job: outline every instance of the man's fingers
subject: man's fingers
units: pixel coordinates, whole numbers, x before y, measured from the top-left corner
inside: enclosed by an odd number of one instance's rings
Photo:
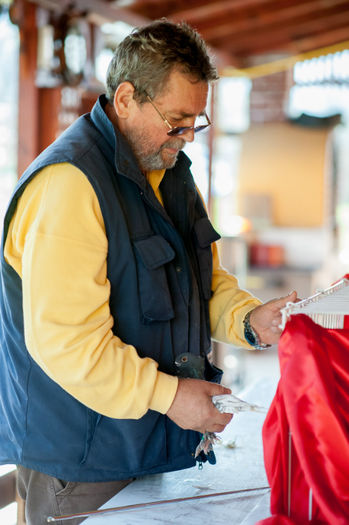
[[[277,326],[272,326],[270,330],[275,334],[281,334],[282,330]]]
[[[222,395],[225,394],[230,394],[232,393],[231,389],[227,388],[229,387],[225,387],[222,385],[218,385],[222,388],[224,389],[222,390],[221,391]]]
[[[203,433],[206,431],[213,432],[222,432],[228,424],[232,419],[233,418],[233,414],[224,414],[226,413],[220,415],[224,415],[224,419],[220,422],[216,421],[211,423],[210,425],[206,426],[205,430],[201,429],[200,432]]]
[[[295,302],[297,298],[297,293],[298,292],[295,291],[291,292],[286,296],[281,297],[272,301],[274,304],[273,306],[281,307],[285,305],[289,302]]]
[[[209,392],[212,397],[215,395],[217,395],[232,394],[231,389],[228,388],[216,383],[208,382],[210,392]]]
[[[297,299],[297,293],[296,291],[292,291],[287,297],[288,297],[288,301],[293,302],[295,302]]]
[[[177,392],[171,406],[167,412],[169,418],[182,428],[186,429],[216,431],[222,431],[231,419],[231,414],[221,414],[212,402],[212,397],[216,395],[231,394],[231,390],[218,384],[196,379],[185,378],[180,378],[178,384]]]
[[[199,430],[202,434],[206,432],[211,432],[218,433],[223,432],[224,428],[225,430],[225,425],[221,425],[217,424],[209,428],[205,428],[207,429],[203,431],[202,429],[200,430]]]
[[[276,334],[277,334],[281,333],[282,329],[281,331],[280,327],[282,319],[281,315],[278,315],[272,320],[271,325],[271,331]]]
[[[273,299],[264,304],[268,305],[271,310],[275,313],[279,313],[281,309],[285,307],[289,302],[295,302],[299,301],[296,290],[292,292],[286,296],[281,297],[277,299]]]

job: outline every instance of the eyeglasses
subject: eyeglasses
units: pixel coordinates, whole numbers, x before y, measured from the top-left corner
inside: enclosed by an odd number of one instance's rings
[[[160,111],[154,103],[148,94],[146,94],[148,100],[157,112],[169,129],[166,135],[173,136],[178,136],[183,134],[190,130],[192,130],[196,133],[203,130],[212,124],[208,116],[205,111],[204,115],[197,117],[200,118],[205,118],[206,120],[205,124],[200,124],[196,126],[191,126],[173,127],[163,114]]]

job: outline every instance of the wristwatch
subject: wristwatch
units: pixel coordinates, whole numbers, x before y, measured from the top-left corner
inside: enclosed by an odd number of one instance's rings
[[[246,315],[243,321],[244,327],[244,336],[247,342],[256,349],[259,350],[263,350],[271,346],[270,344],[262,343],[258,335],[251,325],[250,322],[250,316],[252,311],[251,309]]]

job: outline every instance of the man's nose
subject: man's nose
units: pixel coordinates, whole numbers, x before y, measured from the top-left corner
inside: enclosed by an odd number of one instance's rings
[[[193,129],[188,129],[188,130],[183,133],[182,133],[181,137],[187,142],[193,142],[195,137],[195,133]]]

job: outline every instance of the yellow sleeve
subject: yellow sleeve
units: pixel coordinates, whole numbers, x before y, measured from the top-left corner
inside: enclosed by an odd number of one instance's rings
[[[256,298],[246,291],[239,288],[237,279],[221,266],[217,245],[213,242],[212,247],[213,266],[212,289],[213,294],[210,300],[209,309],[211,332],[212,339],[222,342],[252,349],[244,337],[243,320],[247,312],[262,303]],[[198,193],[205,207],[204,200],[198,188],[197,189]]]
[[[5,254],[6,260],[22,278],[25,337],[27,348],[33,358],[53,380],[78,400],[95,411],[114,418],[141,418],[149,408],[165,414],[169,408],[177,392],[178,378],[158,371],[158,364],[150,358],[140,358],[135,348],[121,341],[112,331],[114,321],[109,308],[110,284],[107,278],[107,257],[108,245],[103,219],[96,194],[85,175],[72,165],[64,163],[45,168],[29,183],[20,199],[6,239]]]
[[[261,304],[261,301],[256,298],[246,291],[239,288],[237,279],[223,268],[220,263],[219,255],[216,243],[212,244],[213,266],[212,288],[213,294],[211,298],[209,307],[212,338],[222,342],[244,347],[251,349],[252,348],[245,340],[243,331],[243,319],[248,311]]]

